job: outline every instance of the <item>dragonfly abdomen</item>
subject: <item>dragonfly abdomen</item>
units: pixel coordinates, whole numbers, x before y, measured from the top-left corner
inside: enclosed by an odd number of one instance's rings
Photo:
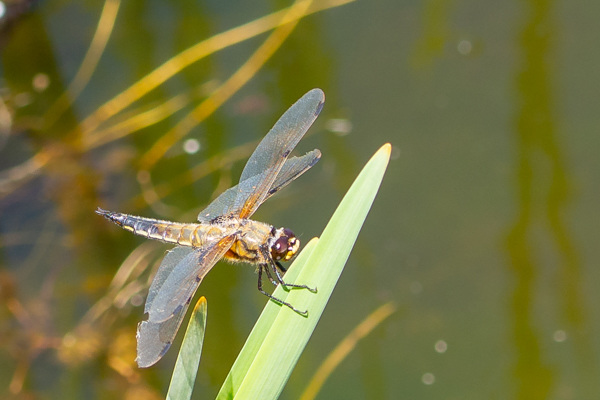
[[[140,236],[165,242],[191,247],[201,247],[206,241],[208,235],[221,233],[218,228],[219,232],[211,232],[211,226],[199,224],[186,224],[135,216],[127,214],[108,211],[99,208],[96,213],[103,216],[128,231]]]

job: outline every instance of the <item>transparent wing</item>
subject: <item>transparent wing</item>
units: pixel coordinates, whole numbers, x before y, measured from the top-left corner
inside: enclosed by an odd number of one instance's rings
[[[318,162],[321,156],[321,152],[317,149],[316,149],[300,157],[293,157],[287,160],[281,169],[274,182],[268,192],[263,202],[309,169]]]
[[[235,209],[234,204],[235,198],[240,191],[249,191],[258,182],[265,178],[262,176],[271,172],[266,170],[260,175],[246,180],[224,192],[218,197],[207,207],[199,213],[198,218],[200,222],[208,223],[217,216],[226,215],[240,215],[241,208]],[[263,202],[268,198],[316,164],[322,155],[319,150],[314,150],[301,157],[292,157],[287,159],[276,178],[263,201]]]
[[[259,144],[249,159],[242,173],[240,180],[244,185],[238,185],[238,192],[232,209],[240,210],[239,218],[247,218],[251,216],[265,199],[276,178],[289,155],[320,113],[324,103],[324,93],[319,89],[313,89],[307,93],[287,110]],[[250,185],[245,184],[246,180],[253,183]]]
[[[185,248],[179,246],[169,253],[165,259],[159,268],[157,276],[150,287],[145,312],[149,315],[148,320],[154,322],[162,322],[166,320],[192,296],[203,278],[232,245],[236,234],[232,234],[221,239],[206,243],[204,247],[187,252]],[[174,266],[172,262],[181,259]],[[164,271],[160,271],[164,266]]]
[[[150,366],[157,362],[167,351],[173,340],[194,294],[203,278],[232,245],[236,234],[232,234],[208,244],[200,249],[191,249],[183,247],[177,247],[165,257],[150,288],[144,312],[148,313],[148,319],[138,325],[137,339],[138,343],[137,350],[138,354],[136,361],[140,367]]]
[[[136,362],[140,368],[144,368],[152,366],[164,356],[170,347],[185,315],[188,306],[180,308],[170,319],[160,323],[156,323],[148,321],[143,321],[138,324],[137,337],[137,355]]]
[[[190,247],[186,247],[178,246],[168,252],[162,261],[160,266],[153,280],[147,296],[144,312],[147,313],[152,307],[154,299],[163,286],[168,277],[169,277],[177,265],[178,265],[185,259],[188,264],[194,263],[196,259],[193,255],[194,249]]]
[[[235,216],[239,216],[243,204],[237,208],[235,205],[235,201],[240,191],[251,191],[253,186],[263,178],[260,176],[256,176],[226,190],[214,200],[203,210],[198,214],[198,220],[203,223],[208,223],[216,217],[230,215]],[[263,175],[267,173],[268,172],[264,172]]]

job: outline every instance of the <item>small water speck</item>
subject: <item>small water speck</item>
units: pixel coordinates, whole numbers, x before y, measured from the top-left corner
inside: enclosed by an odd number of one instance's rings
[[[562,330],[558,330],[553,333],[553,340],[560,343],[560,342],[564,342],[567,338],[567,333],[564,331]]]
[[[443,340],[439,340],[436,342],[434,347],[436,352],[441,353],[445,353],[447,350],[447,343]]]
[[[352,131],[352,123],[350,120],[341,118],[333,118],[326,121],[326,129],[334,133],[339,136],[344,136],[348,134]]]
[[[192,138],[184,141],[183,146],[183,150],[188,154],[196,154],[200,149],[200,142],[196,139]]]
[[[39,93],[45,91],[48,87],[50,84],[50,79],[48,75],[44,73],[39,73],[35,74],[32,80],[32,86],[35,91]]]
[[[431,373],[424,373],[422,377],[422,382],[427,385],[430,385],[434,383],[435,381],[435,376]]]
[[[457,51],[462,55],[467,55],[471,53],[472,49],[472,45],[470,41],[466,40],[462,40],[458,43],[457,47]]]

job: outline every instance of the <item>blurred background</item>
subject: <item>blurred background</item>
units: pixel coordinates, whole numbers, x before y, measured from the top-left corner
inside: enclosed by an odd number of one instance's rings
[[[389,311],[328,377],[317,398],[372,399],[591,399],[600,397],[600,270],[596,253],[600,236],[596,214],[600,195],[599,71],[600,3],[536,1],[363,1],[233,2],[207,1],[51,1],[0,2],[0,397],[24,399],[111,398],[161,398],[165,395],[181,337],[158,365],[141,371],[134,365],[136,324],[141,320],[148,283],[169,246],[133,236],[93,213],[96,207],[162,219],[192,222],[199,211],[224,189],[236,184],[246,159],[285,109],[314,86],[326,91],[326,107],[295,154],[319,148],[324,156],[316,166],[261,207],[254,218],[293,229],[304,243],[321,232],[347,188],[371,155],[387,141],[393,145],[392,158],[380,191],[322,319],[281,396],[285,399],[298,398],[330,351],[382,305]],[[257,291],[253,267],[219,263],[197,291],[208,299],[207,331],[194,398],[214,398],[267,299]]]

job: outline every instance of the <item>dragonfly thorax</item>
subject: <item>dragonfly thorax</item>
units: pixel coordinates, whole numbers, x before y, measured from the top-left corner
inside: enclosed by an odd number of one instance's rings
[[[237,231],[236,235],[236,239],[229,250],[225,255],[225,259],[234,262],[246,262],[252,264],[261,264],[266,265],[276,261],[289,261],[298,251],[300,244],[299,240],[292,231],[286,228],[281,228],[277,229],[270,225],[260,222],[248,219],[234,219],[229,220],[226,224],[228,232]]]

